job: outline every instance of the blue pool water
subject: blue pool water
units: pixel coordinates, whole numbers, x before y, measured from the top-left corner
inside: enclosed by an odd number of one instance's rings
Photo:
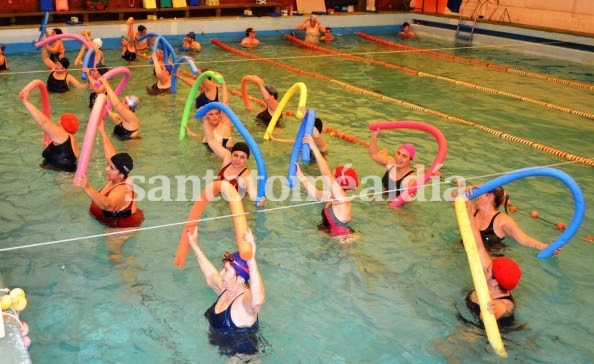
[[[88,215],[89,197],[72,186],[72,175],[41,170],[42,134],[18,100],[18,91],[32,79],[48,77],[36,52],[10,56],[11,73],[0,75],[2,121],[0,125],[0,151],[3,155],[0,212],[0,249],[73,239],[64,242],[0,252],[0,272],[8,286],[26,289],[29,304],[22,317],[30,326],[32,361],[42,363],[223,362],[216,348],[208,344],[208,325],[202,314],[216,298],[204,281],[197,264],[189,258],[183,271],[172,265],[183,222],[192,204],[189,184],[184,198],[177,198],[177,185],[172,182],[171,201],[139,201],[146,217],[143,228],[122,245],[121,239],[101,236],[103,228]],[[483,331],[463,323],[456,315],[469,316],[462,299],[472,284],[453,209],[446,201],[413,202],[396,211],[382,202],[354,201],[352,226],[361,238],[355,244],[341,245],[317,229],[322,205],[271,199],[262,209],[245,202],[249,223],[258,241],[257,255],[268,298],[260,313],[263,362],[392,362],[502,362],[489,348]],[[441,177],[461,176],[476,185],[518,168],[551,165],[571,175],[582,188],[589,207],[593,202],[593,169],[434,115],[348,90],[325,80],[290,73],[285,69],[226,52],[208,43],[195,58],[199,67],[221,71],[231,89],[239,90],[241,77],[254,73],[276,86],[281,95],[296,82],[304,82],[308,89],[308,107],[314,108],[326,125],[363,140],[369,140],[368,124],[375,121],[420,120],[438,127],[448,139],[449,151]],[[591,146],[594,124],[590,119],[429,78],[419,77],[372,64],[331,57],[276,39],[266,39],[266,46],[249,52],[301,69],[588,158],[594,156]],[[591,295],[593,286],[592,247],[583,237],[593,234],[594,216],[588,208],[583,226],[561,255],[545,260],[536,259],[536,251],[509,241],[505,254],[521,262],[524,277],[515,292],[519,330],[503,333],[505,346],[513,361],[586,363],[594,359]],[[114,143],[117,150],[129,152],[135,159],[134,175],[147,177],[145,183],[137,183],[147,191],[160,185],[150,177],[204,176],[207,170],[219,170],[220,162],[195,139],[178,140],[179,124],[189,88],[180,85],[177,95],[157,97],[148,96],[144,89],[154,83],[151,67],[139,59],[125,93],[140,96],[141,141]],[[592,113],[591,91],[379,46],[346,33],[333,45],[335,49]],[[505,187],[518,211],[513,216],[527,233],[547,243],[559,236],[553,224],[570,221],[574,209],[570,193],[561,182],[545,178],[527,178]],[[591,82],[592,67],[486,47],[469,50],[431,39],[418,39],[410,45],[584,83]],[[263,130],[254,124],[255,112],[245,112],[241,98],[230,95],[232,107],[260,145],[270,176],[285,176],[291,145],[262,141]],[[352,162],[360,177],[384,174],[384,168],[370,161],[366,148],[326,134],[330,166]],[[230,219],[221,217],[200,223],[200,243],[213,262],[235,246]],[[379,145],[391,151],[406,140],[417,145],[417,163],[430,165],[438,148],[429,135],[411,130],[383,131]],[[51,95],[52,117],[71,111],[81,118],[80,143],[88,117],[88,91],[76,90],[63,95]],[[87,173],[92,186],[103,184],[105,164],[98,141]],[[212,203],[203,217],[226,216],[229,212],[226,204]],[[121,65],[118,48],[106,50],[109,66]],[[288,118],[283,136],[294,137],[298,123]],[[534,209],[548,222],[528,217]],[[317,175],[316,166],[303,166],[308,174]],[[282,189],[278,182],[269,188],[278,196]],[[453,185],[441,184],[440,196]],[[192,120],[189,125],[198,132],[199,124]],[[287,107],[296,109],[296,96]]]

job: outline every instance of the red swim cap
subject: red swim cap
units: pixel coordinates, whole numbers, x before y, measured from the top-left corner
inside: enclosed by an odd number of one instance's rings
[[[63,128],[69,133],[74,135],[77,131],[79,127],[79,122],[78,118],[74,115],[69,113],[65,113],[61,116],[60,121],[60,123]]]
[[[348,165],[346,166],[338,166],[334,171],[334,175],[337,181],[343,190],[347,190],[354,189],[358,187],[359,183],[358,177],[355,170]]]
[[[512,290],[516,287],[520,280],[522,273],[518,263],[511,259],[506,257],[498,257],[492,260],[492,269],[493,275],[501,287],[507,290]]]

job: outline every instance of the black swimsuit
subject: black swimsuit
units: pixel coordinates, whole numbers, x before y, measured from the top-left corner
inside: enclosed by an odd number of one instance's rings
[[[66,142],[56,146],[54,143],[50,143],[42,153],[43,160],[41,164],[41,168],[70,172],[75,172],[77,168],[77,159],[72,148],[71,137],[69,136]]]
[[[497,236],[495,232],[493,227],[495,218],[502,212],[498,211],[492,218],[487,228],[483,230],[480,230],[480,234],[483,241],[488,247],[492,247],[501,245],[502,247],[506,245],[502,242],[505,237],[501,238]],[[476,210],[474,217],[478,212]]]
[[[51,72],[46,83],[48,92],[55,93],[63,93],[69,91],[69,87],[66,81],[68,75],[67,73],[65,77],[62,81],[57,79],[53,76],[54,72]]]
[[[219,313],[215,313],[215,306],[222,295],[225,291],[224,290],[211,307],[208,308],[204,315],[210,324],[209,342],[213,345],[219,346],[219,351],[222,355],[233,356],[237,354],[254,354],[258,352],[258,338],[256,334],[259,327],[258,319],[251,327],[240,328],[236,326],[231,317],[231,308],[237,297],[234,300],[227,309]]]
[[[118,124],[114,127],[113,133],[118,139],[123,140],[128,140],[133,138],[132,134],[136,132],[138,130],[130,131],[126,129],[122,126],[122,123]]]
[[[388,199],[393,200],[398,197],[399,197],[402,192],[402,188],[401,186],[404,179],[415,171],[409,171],[408,173],[398,180],[393,180],[389,177],[391,170],[396,167],[394,165],[388,169],[382,178],[382,184],[385,190],[388,191]]]

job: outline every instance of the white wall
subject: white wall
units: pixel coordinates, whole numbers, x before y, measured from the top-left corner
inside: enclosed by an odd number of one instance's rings
[[[463,16],[470,17],[475,9],[480,6],[479,12],[486,20],[499,21],[504,21],[519,24],[585,33],[594,34],[594,0],[464,0],[461,10]]]

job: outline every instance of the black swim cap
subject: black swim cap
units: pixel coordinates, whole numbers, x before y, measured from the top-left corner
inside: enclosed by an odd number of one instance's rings
[[[232,148],[231,153],[235,152],[236,151],[240,151],[246,153],[248,158],[250,157],[250,149],[248,145],[244,142],[237,142]]]
[[[116,154],[111,157],[111,161],[118,170],[123,174],[127,176],[133,168],[133,161],[129,154],[127,153],[119,153],[117,154]]]

